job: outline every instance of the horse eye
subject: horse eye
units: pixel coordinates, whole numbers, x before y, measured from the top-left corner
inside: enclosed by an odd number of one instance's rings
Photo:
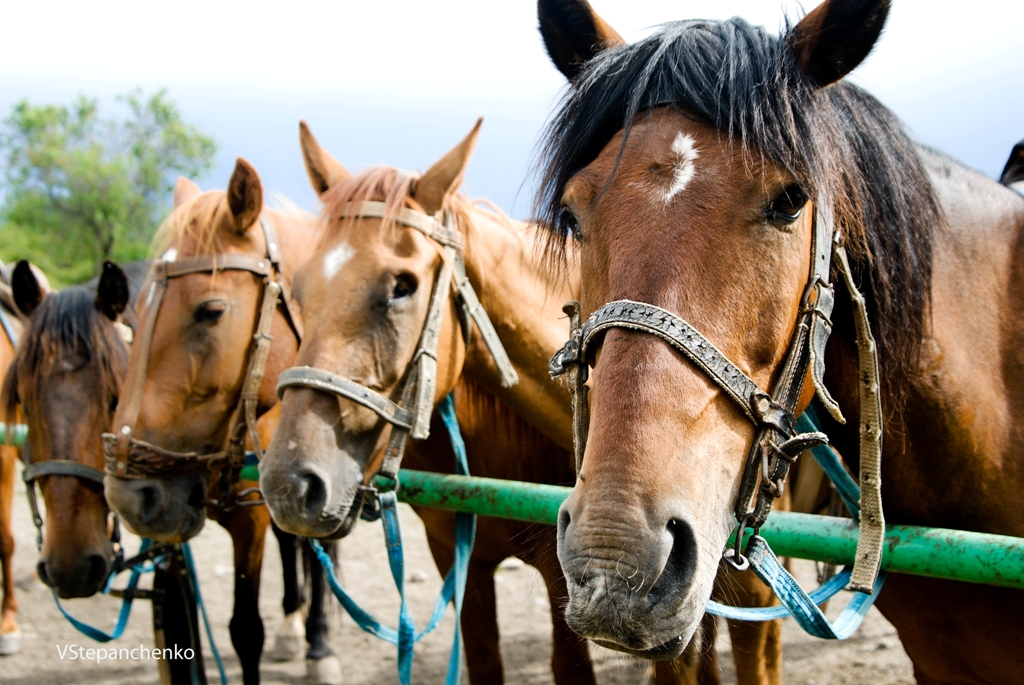
[[[110,413],[114,413],[116,409],[119,399],[118,395],[113,395],[110,400],[108,409]]]
[[[224,314],[227,306],[225,302],[220,300],[212,300],[201,304],[197,309],[194,315],[196,321],[202,323],[208,323],[217,322]]]
[[[558,227],[561,232],[572,236],[578,238],[580,237],[579,224],[576,217],[568,207],[563,206],[560,211],[558,218]]]
[[[790,223],[798,219],[808,199],[803,190],[797,185],[791,185],[784,189],[778,196],[774,198],[765,211],[765,216],[768,221],[780,223]]]
[[[394,285],[389,299],[392,303],[398,300],[409,297],[416,292],[418,284],[416,278],[411,274],[400,274],[396,276]]]

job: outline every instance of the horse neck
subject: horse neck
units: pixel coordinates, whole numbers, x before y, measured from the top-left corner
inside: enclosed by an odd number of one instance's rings
[[[511,388],[502,388],[493,359],[479,334],[474,335],[466,355],[464,374],[490,392],[560,446],[571,449],[571,412],[567,390],[550,379],[547,366],[552,353],[563,344],[568,334],[568,322],[561,309],[565,302],[573,297],[572,279],[550,274],[540,267],[541,251],[531,227],[521,222],[515,222],[474,207],[469,213],[470,225],[463,228],[466,243],[464,252],[467,274],[493,324],[519,376],[519,383]]]

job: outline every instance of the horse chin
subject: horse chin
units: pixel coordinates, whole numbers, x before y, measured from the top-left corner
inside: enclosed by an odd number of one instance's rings
[[[654,648],[643,650],[634,650],[617,643],[599,639],[592,640],[594,643],[611,650],[619,651],[641,659],[656,661],[667,661],[675,659],[684,651],[690,640],[684,636],[678,636]]]
[[[337,540],[346,537],[356,525],[362,511],[364,502],[362,498],[357,496],[353,502],[344,518],[340,520],[338,527],[333,532],[319,538],[325,540]]]

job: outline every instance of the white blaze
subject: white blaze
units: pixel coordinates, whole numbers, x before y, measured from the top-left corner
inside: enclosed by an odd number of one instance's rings
[[[672,151],[674,158],[672,164],[673,172],[672,183],[663,193],[663,201],[667,204],[678,194],[683,191],[694,176],[695,172],[694,160],[698,158],[698,153],[694,146],[695,141],[692,136],[679,132],[672,144]]]
[[[323,264],[323,273],[326,280],[331,280],[339,271],[354,255],[355,251],[348,243],[344,241],[324,255]]]
[[[166,262],[172,262],[176,261],[177,255],[177,249],[174,247],[170,247],[164,254],[161,259]]]

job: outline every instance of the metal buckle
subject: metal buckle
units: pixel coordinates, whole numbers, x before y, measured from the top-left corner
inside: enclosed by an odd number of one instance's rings
[[[743,535],[747,524],[751,517],[749,515],[743,517],[736,527],[734,534],[734,545],[723,553],[723,560],[730,564],[734,569],[740,572],[746,571],[750,566],[749,560],[743,555],[742,550]]]

